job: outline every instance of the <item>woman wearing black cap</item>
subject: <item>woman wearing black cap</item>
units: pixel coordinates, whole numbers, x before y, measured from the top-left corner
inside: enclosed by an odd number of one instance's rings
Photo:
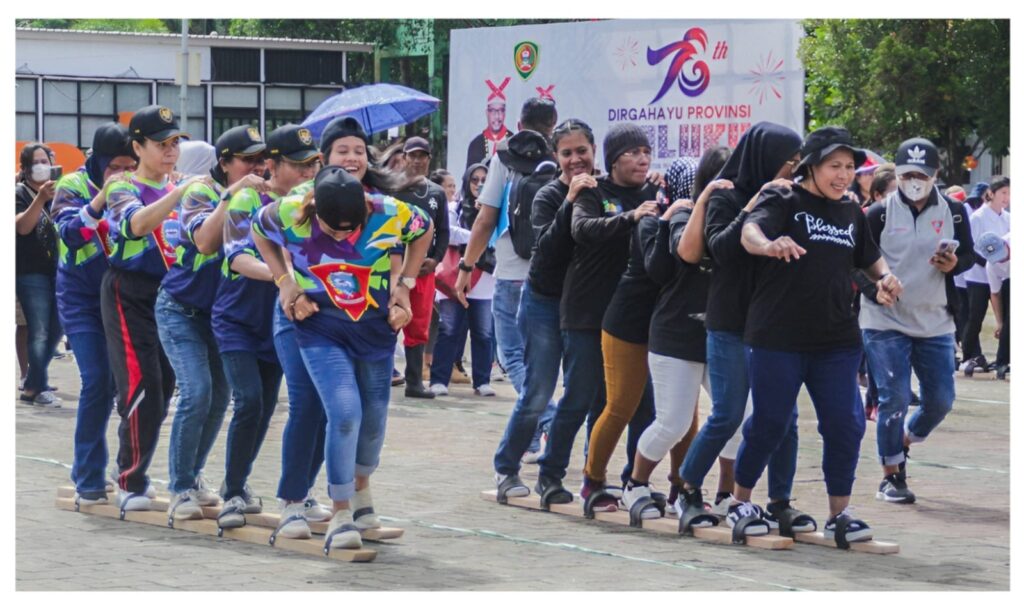
[[[319,167],[319,152],[309,130],[293,124],[288,124],[274,130],[267,138],[267,165],[270,176],[264,193],[247,186],[231,197],[224,224],[224,258],[226,262],[211,314],[211,324],[234,400],[233,414],[228,431],[225,459],[225,477],[220,493],[225,502],[218,519],[219,526],[226,528],[244,526],[244,513],[259,513],[261,505],[252,499],[247,481],[276,407],[283,371],[274,347],[273,316],[278,294],[269,267],[261,260],[250,235],[251,222],[261,208],[278,200],[297,186],[311,181]]]
[[[258,131],[250,126],[238,126],[225,132],[215,143],[218,162],[211,171],[212,185],[202,182],[192,184],[181,198],[178,219],[180,227],[176,249],[177,257],[162,282],[155,309],[161,343],[174,369],[180,393],[169,442],[169,489],[173,496],[168,515],[180,520],[202,518],[201,505],[217,505],[219,499],[204,483],[201,473],[220,428],[228,404],[230,392],[211,325],[211,312],[221,277],[223,225],[231,198],[246,187],[266,191],[263,175],[265,145]],[[251,502],[249,511],[258,512],[258,504]]]
[[[114,398],[114,390],[100,308],[100,284],[108,266],[108,223],[102,219],[106,193],[101,189],[123,173],[134,171],[136,166],[127,129],[117,124],[108,123],[100,126],[93,135],[92,152],[82,168],[61,178],[57,183],[51,212],[58,229],[62,256],[58,262],[56,296],[61,323],[74,350],[81,379],[75,434],[75,460],[71,471],[81,505],[107,501],[105,472],[108,460],[106,433]]]
[[[430,218],[419,209],[387,196],[367,194],[359,180],[339,166],[329,166],[318,172],[313,193],[285,198],[262,209],[253,224],[253,240],[280,286],[280,302],[286,316],[295,321],[299,351],[328,416],[325,449],[329,493],[335,508],[325,539],[326,548],[360,548],[360,529],[380,527],[369,489],[369,477],[378,465],[384,436],[396,331],[411,320],[407,285],[401,281],[417,274],[431,241]],[[400,244],[408,245],[400,283],[390,288],[390,250]],[[290,254],[293,270],[288,270],[285,251]]]
[[[683,482],[679,504],[681,516],[686,517],[705,512],[700,488],[712,466],[719,461],[722,473],[731,474],[731,463],[718,460],[729,456],[727,448],[737,444],[735,438],[744,416],[749,394],[746,361],[747,351],[742,338],[753,281],[754,261],[742,248],[740,238],[743,222],[756,203],[760,192],[768,182],[788,180],[799,159],[800,135],[786,127],[768,122],[761,122],[752,126],[741,138],[717,178],[733,182],[733,188],[717,190],[711,195],[705,208],[704,241],[712,266],[705,320],[707,335],[706,360],[712,400],[711,412],[688,451],[679,472]],[[797,427],[795,420],[775,456],[769,475],[769,498],[780,501],[789,499],[797,452]],[[717,494],[712,511],[717,515],[725,515],[731,502],[730,493],[723,491]],[[699,261],[700,250],[694,250],[688,255],[690,263]],[[720,484],[731,484],[731,479],[720,480]],[[758,526],[752,530],[768,530]]]
[[[187,180],[175,186],[170,177],[179,154],[179,139],[188,136],[181,131],[170,109],[155,105],[139,109],[128,124],[132,150],[139,161],[137,172],[113,182],[105,188],[111,250],[101,289],[101,309],[109,359],[119,395],[117,409],[120,415],[118,464],[119,468],[119,504],[122,510],[149,510],[152,502],[146,495],[149,484],[147,472],[175,384],[174,373],[160,344],[154,311],[160,281],[177,257],[171,243],[176,242],[177,222],[173,215],[181,197],[193,180]]]
[[[824,529],[826,537],[835,538],[839,545],[872,538],[870,527],[847,512],[866,420],[859,401],[857,370],[862,354],[861,334],[853,307],[852,269],[863,269],[878,286],[878,303],[891,305],[901,291],[900,283],[890,272],[866,226],[866,219],[859,205],[845,195],[855,170],[865,160],[865,153],[855,147],[846,129],[827,127],[808,135],[796,173],[802,181],[789,187],[781,185],[767,187],[743,225],[742,246],[760,260],[743,340],[750,346],[749,363],[753,413],[744,426],[744,442],[736,461],[736,504],[729,509],[729,521],[737,533],[750,522],[759,522],[750,504],[750,493],[793,419],[793,408],[801,386],[806,385],[818,417],[818,429],[824,442],[822,467],[829,497],[829,517]]]
[[[281,537],[309,539],[311,533],[307,521],[330,520],[331,513],[317,503],[311,492],[323,462],[326,416],[321,399],[301,357],[297,340],[298,334],[290,312],[286,315],[279,300],[274,312],[274,344],[285,375],[289,404],[288,418],[282,438],[282,468],[277,493],[282,509],[278,533]],[[324,165],[341,166],[355,178],[361,180],[365,194],[379,197],[382,192],[391,193],[404,185],[396,174],[380,169],[372,158],[367,136],[358,122],[351,118],[338,118],[328,124],[320,138],[320,156]],[[313,189],[312,179],[294,188],[287,196],[301,198]],[[403,257],[392,250],[392,280],[396,277]],[[277,277],[274,282],[279,286],[285,279]]]
[[[576,245],[562,291],[560,313],[564,352],[565,390],[549,429],[547,449],[538,462],[540,473],[536,489],[548,503],[569,503],[573,497],[562,485],[575,437],[584,420],[589,418],[591,428],[605,405],[605,389],[602,330],[602,322],[629,259],[630,243],[634,228],[642,217],[657,214],[656,186],[646,181],[651,159],[651,149],[645,133],[635,124],[617,124],[610,129],[604,140],[605,166],[610,176],[597,180],[597,187],[584,189],[573,204],[571,233]],[[584,500],[604,486],[602,482],[594,482],[585,476],[581,495]],[[631,429],[628,450],[631,459],[637,437],[653,416],[648,410],[640,429]],[[612,496],[594,511],[601,511],[616,505]],[[642,381],[628,384],[632,388],[639,386],[642,395],[646,377]]]

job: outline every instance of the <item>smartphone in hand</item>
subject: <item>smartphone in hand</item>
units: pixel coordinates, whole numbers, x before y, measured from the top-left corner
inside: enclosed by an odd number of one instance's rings
[[[953,254],[959,246],[959,241],[952,239],[941,239],[937,247],[935,254],[938,255],[946,255]]]
[[[52,181],[58,180],[62,175],[62,166],[52,166],[50,169],[50,175],[49,179]]]

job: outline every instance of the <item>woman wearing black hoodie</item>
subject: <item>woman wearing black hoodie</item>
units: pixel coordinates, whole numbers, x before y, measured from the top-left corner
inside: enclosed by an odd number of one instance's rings
[[[743,341],[748,306],[753,291],[755,260],[744,249],[740,241],[743,224],[756,203],[761,190],[772,180],[790,178],[799,160],[799,152],[802,140],[799,134],[789,128],[768,122],[761,122],[752,126],[741,138],[718,178],[733,181],[733,189],[716,191],[708,201],[705,226],[705,242],[712,261],[712,268],[705,322],[707,333],[707,364],[712,396],[711,413],[690,448],[679,472],[684,483],[679,511],[685,516],[690,511],[703,512],[701,487],[708,472],[727,443],[734,435],[742,422],[749,393],[749,384],[746,363],[747,349]],[[769,498],[788,505],[796,462],[797,444],[797,426],[794,418],[772,458],[769,468]],[[722,516],[732,502],[728,493],[720,493],[714,511]],[[772,519],[767,523],[748,524],[747,534],[766,533]]]

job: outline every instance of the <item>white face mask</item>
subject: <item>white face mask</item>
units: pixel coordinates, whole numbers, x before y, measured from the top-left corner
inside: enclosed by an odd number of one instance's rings
[[[48,164],[33,164],[31,172],[31,176],[32,180],[38,183],[47,181],[49,179],[51,166]]]
[[[917,201],[925,198],[931,189],[933,181],[931,180],[911,179],[901,179],[898,183],[899,190],[908,198],[913,201]]]

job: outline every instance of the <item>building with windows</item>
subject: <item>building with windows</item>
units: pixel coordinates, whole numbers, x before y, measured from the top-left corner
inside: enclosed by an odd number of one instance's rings
[[[181,115],[181,87],[174,82],[182,49],[181,34],[97,32],[20,28],[16,30],[16,140],[23,141],[39,140],[49,143],[68,143],[84,151],[89,148],[96,126],[107,121],[122,121],[134,111],[149,104],[161,104]],[[264,135],[282,124],[301,122],[321,101],[345,88],[351,68],[372,65],[374,45],[367,43],[203,35],[189,35],[187,42],[189,54],[197,54],[201,85],[187,87],[185,130],[195,138],[212,142],[228,129],[241,124],[258,126]]]

